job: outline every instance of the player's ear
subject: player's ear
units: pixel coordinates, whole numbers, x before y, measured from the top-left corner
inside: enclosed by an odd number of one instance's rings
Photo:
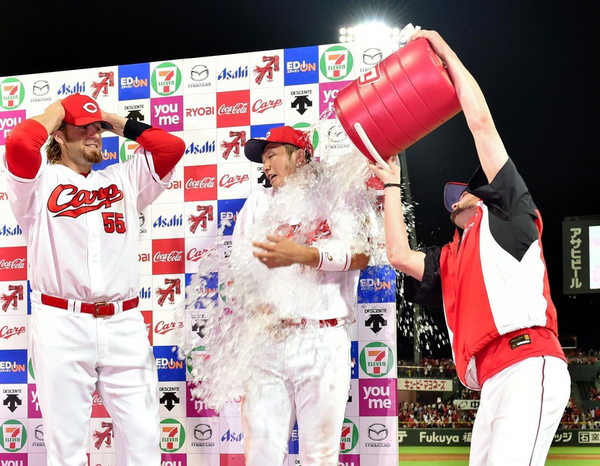
[[[300,148],[299,150],[298,148],[297,154],[296,165],[299,167],[307,163],[308,161],[306,157],[306,153],[305,149]]]
[[[64,144],[66,141],[64,130],[61,128],[60,128],[53,133],[52,136],[56,142],[60,144]]]

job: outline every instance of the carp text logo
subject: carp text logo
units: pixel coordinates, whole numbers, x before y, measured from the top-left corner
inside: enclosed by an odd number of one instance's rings
[[[7,452],[15,452],[21,450],[26,443],[27,436],[27,432],[23,424],[16,420],[9,420],[0,426],[0,444]]]
[[[184,445],[185,437],[185,431],[183,425],[175,419],[165,419],[161,422],[160,445],[161,451],[168,453],[177,451]]]
[[[0,83],[0,106],[7,110],[13,110],[19,107],[23,101],[25,93],[23,84],[16,78],[8,78]]]
[[[174,64],[168,62],[164,62],[156,67],[152,74],[151,81],[152,87],[156,93],[162,96],[168,96],[173,94],[177,91],[181,84],[181,73],[178,67]]]
[[[348,419],[344,419],[340,440],[340,453],[344,454],[349,452],[354,449],[358,442],[358,436],[359,438],[358,430],[356,426],[352,421]]]
[[[393,360],[393,354],[391,348],[385,344],[380,342],[372,342],[365,346],[361,352],[360,357],[360,365],[364,373],[372,377],[383,377],[389,373],[392,368]]]
[[[102,187],[95,191],[80,190],[74,185],[66,184],[68,185],[60,185],[55,188],[48,199],[48,211],[55,213],[54,217],[67,217],[76,218],[83,214],[103,208],[110,208],[112,204],[123,200],[123,193],[113,184],[107,187]]]
[[[347,77],[350,73],[353,67],[353,58],[351,52],[346,48],[342,46],[334,46],[327,49],[321,56],[320,65],[321,72],[328,80],[338,81]]]
[[[230,188],[237,184],[241,184],[250,180],[250,176],[246,174],[240,175],[233,175],[225,174],[220,178],[219,182],[219,186],[223,188]]]

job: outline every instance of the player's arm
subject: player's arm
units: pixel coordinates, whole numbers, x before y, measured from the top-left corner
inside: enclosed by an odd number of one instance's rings
[[[267,236],[268,242],[252,242],[253,246],[261,249],[252,253],[256,257],[269,268],[283,267],[295,264],[299,264],[323,270],[339,271],[364,269],[368,264],[370,256],[363,253],[352,254],[349,250],[347,253],[335,252],[330,252],[311,246],[305,246],[283,237],[271,235]]]
[[[62,100],[58,100],[46,108],[43,114],[29,118],[14,128],[11,132],[6,142],[6,159],[8,170],[15,176],[25,179],[34,179],[39,170],[42,162],[40,149],[45,144],[48,139],[48,135],[54,133],[61,125],[65,113],[62,104]]]
[[[402,209],[401,189],[397,185],[384,188],[385,199],[384,203],[386,251],[389,262],[394,268],[420,281],[423,277],[425,266],[425,254],[420,251],[413,251],[410,246]],[[400,167],[397,162],[397,157],[388,161],[389,169],[370,163],[369,168],[386,184],[400,184]]]
[[[107,122],[114,126],[112,132],[118,135],[135,141],[141,145],[146,151],[151,153],[155,170],[160,179],[165,178],[171,171],[179,161],[185,152],[185,144],[182,139],[167,132],[162,129],[153,127],[144,123],[128,119],[115,114],[107,113],[103,112],[103,116]]]
[[[469,128],[473,136],[482,168],[489,182],[493,180],[498,172],[504,165],[508,159],[508,155],[503,143],[493,121],[492,116],[480,87],[474,78],[455,53],[436,31],[421,30],[412,35],[411,40],[423,37],[427,39],[436,53],[445,63],[456,90],[457,95]]]

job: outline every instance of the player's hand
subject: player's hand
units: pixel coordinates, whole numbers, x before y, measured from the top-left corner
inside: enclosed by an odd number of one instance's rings
[[[266,237],[269,242],[252,242],[253,246],[261,250],[253,251],[253,255],[269,268],[283,267],[298,263],[308,265],[313,258],[312,248],[298,244],[289,239],[278,236],[270,235]]]
[[[58,129],[61,125],[65,116],[65,110],[62,104],[63,99],[59,99],[48,106],[45,110],[43,116],[49,123],[53,126],[49,132],[51,134]]]
[[[102,119],[112,125],[114,129],[108,130],[119,136],[124,137],[123,133],[125,124],[127,123],[127,119],[118,115],[112,113],[104,112],[101,108]]]
[[[371,171],[379,178],[385,183],[400,183],[401,177],[401,170],[400,166],[398,162],[398,157],[396,156],[387,160],[388,166],[389,164],[389,169],[372,162],[369,162],[368,166]]]
[[[449,56],[454,53],[450,47],[444,40],[438,32],[429,30],[425,30],[421,29],[413,34],[410,40],[415,40],[419,38],[424,38],[428,40],[432,48],[437,55],[446,63]]]

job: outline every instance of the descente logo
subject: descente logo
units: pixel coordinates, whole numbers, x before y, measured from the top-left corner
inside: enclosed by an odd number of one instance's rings
[[[245,174],[246,175],[237,175],[231,176],[226,174],[219,180],[219,186],[225,188],[229,188],[234,185],[249,181],[249,175]]]
[[[103,208],[110,208],[113,203],[123,200],[123,194],[115,184],[92,191],[84,190],[80,190],[74,185],[66,184],[68,185],[59,185],[54,189],[49,198],[47,206],[49,211],[56,214],[55,217],[67,217],[76,218],[83,214]]]

